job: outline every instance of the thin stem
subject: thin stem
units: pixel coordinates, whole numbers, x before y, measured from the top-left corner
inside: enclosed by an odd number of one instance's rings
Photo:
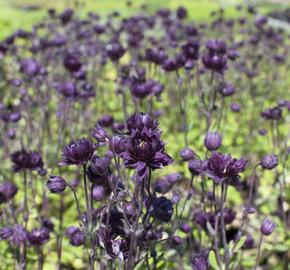
[[[256,261],[255,265],[254,270],[256,270],[257,266],[259,265],[259,261],[261,250],[262,242],[263,238],[263,234],[261,234],[259,242],[257,255],[256,260]]]
[[[68,186],[71,190],[73,194],[77,207],[78,214],[79,218],[81,217],[81,213],[80,208],[79,201],[77,197],[77,195],[73,187],[74,186],[72,186],[68,184]]]

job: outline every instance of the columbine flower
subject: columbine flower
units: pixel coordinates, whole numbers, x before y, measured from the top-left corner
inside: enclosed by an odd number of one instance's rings
[[[40,246],[44,244],[48,241],[50,237],[49,234],[49,230],[45,228],[36,228],[31,231],[31,232],[27,234],[27,239],[28,237],[29,243],[33,246]]]
[[[157,219],[164,222],[168,222],[170,221],[173,214],[173,205],[172,201],[167,199],[168,198],[161,196],[163,197],[154,198],[152,204],[153,209],[152,210],[152,215]]]
[[[153,169],[158,169],[168,165],[173,161],[171,157],[165,152],[164,144],[160,138],[160,133],[152,134],[151,130],[143,129],[143,133],[138,130],[133,131],[133,134],[127,139],[126,146],[126,150],[119,155],[124,159],[124,166],[130,168],[136,168],[139,179],[143,179],[148,174],[149,168]]]
[[[262,234],[267,236],[271,234],[274,230],[276,225],[275,224],[271,219],[267,218],[263,221],[263,222],[261,226],[260,230]]]
[[[53,176],[52,174],[47,182],[47,186],[50,191],[50,192],[55,193],[61,193],[65,190],[67,185],[66,180],[59,176]]]
[[[208,161],[208,168],[205,174],[209,177],[213,179],[215,182],[220,183],[226,180],[231,180],[237,177],[240,173],[244,171],[247,163],[247,161],[243,159],[233,159],[230,154],[226,154],[215,152],[214,151]]]
[[[85,242],[85,236],[84,232],[80,229],[76,227],[70,227],[66,230],[66,234],[70,240],[70,244],[74,246],[80,246],[84,244]]]
[[[151,132],[159,130],[158,129],[158,124],[159,124],[157,120],[153,120],[149,115],[150,114],[140,113],[135,113],[127,119],[127,127],[130,133],[134,130],[137,130],[141,132],[145,129],[147,130],[151,130]]]
[[[260,163],[260,165],[261,165],[263,169],[270,170],[275,169],[273,168],[277,167],[278,163],[278,159],[276,155],[272,154],[273,155],[265,155],[262,159]]]
[[[222,138],[220,134],[217,132],[207,132],[206,136],[204,140],[204,144],[207,148],[207,149],[211,151],[216,150],[220,147],[222,142]]]
[[[83,138],[75,141],[71,141],[68,145],[65,146],[63,151],[61,163],[60,161],[59,165],[65,166],[63,165],[81,165],[85,163],[90,160],[94,152],[95,147],[94,146],[88,139]]]
[[[195,255],[192,262],[193,270],[207,270],[209,267],[209,260],[208,262],[209,251],[207,250],[205,250]]]
[[[16,186],[11,182],[7,181],[1,184],[0,185],[0,204],[3,203],[7,202],[13,198],[16,194],[18,190]]]
[[[28,151],[24,149],[20,150],[13,153],[12,152],[11,159],[13,163],[13,168],[15,172],[17,172],[21,170],[29,169],[30,170],[34,170],[41,169],[43,166],[43,162],[40,154],[36,152],[30,151]]]

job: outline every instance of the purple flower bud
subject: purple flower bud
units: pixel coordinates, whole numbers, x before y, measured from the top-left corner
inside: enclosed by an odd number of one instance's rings
[[[171,246],[176,247],[180,246],[182,243],[182,239],[178,236],[174,236],[170,238],[170,244]]]
[[[191,160],[195,158],[196,154],[194,152],[191,148],[186,147],[186,148],[181,149],[179,153],[179,156],[185,161]]]
[[[241,107],[240,104],[236,103],[232,103],[231,106],[231,110],[234,112],[240,112]]]
[[[277,167],[278,163],[278,159],[276,155],[272,154],[270,155],[265,155],[262,159],[260,163],[260,165],[261,165],[263,169],[270,170],[275,169],[273,168]]]
[[[101,201],[105,199],[106,195],[106,194],[105,190],[103,186],[95,186],[93,189],[93,199],[96,201]]]
[[[204,144],[207,148],[207,149],[211,151],[216,150],[220,147],[222,142],[222,138],[220,134],[217,132],[207,132],[204,142]]]
[[[11,182],[7,181],[1,184],[0,185],[0,204],[3,203],[7,202],[13,198],[16,194],[18,191],[17,187]]]
[[[85,236],[84,232],[80,229],[76,227],[70,227],[66,230],[66,234],[70,240],[70,244],[74,246],[80,246],[84,244],[85,242]]]
[[[63,192],[66,188],[67,184],[66,182],[62,177],[58,176],[53,176],[51,175],[49,180],[47,182],[47,186],[50,191],[50,192],[58,194]]]
[[[209,251],[207,250],[205,250],[195,255],[192,262],[193,270],[208,270],[209,268],[209,263],[208,259]]]
[[[82,64],[78,55],[76,54],[70,53],[66,53],[65,58],[64,56],[63,64],[66,69],[71,72],[75,72],[79,71],[82,65]]]
[[[188,223],[183,223],[182,225],[181,223],[180,229],[182,232],[187,233],[191,232],[192,230],[192,229]]]
[[[114,119],[112,115],[103,115],[98,122],[98,124],[102,127],[109,127],[113,124],[114,120]]]
[[[11,122],[15,122],[15,123],[19,121],[21,118],[21,114],[19,112],[15,112],[11,114],[10,117]]]
[[[271,234],[274,230],[276,225],[275,224],[271,219],[267,218],[263,221],[263,222],[261,226],[260,230],[262,234],[267,236]]]
[[[91,133],[91,136],[98,142],[105,142],[107,141],[109,137],[106,131],[100,126],[98,125],[94,128],[93,129]]]

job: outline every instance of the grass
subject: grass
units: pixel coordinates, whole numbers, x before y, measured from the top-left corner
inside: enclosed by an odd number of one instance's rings
[[[185,0],[181,2],[178,0],[132,0],[133,5],[130,9],[126,5],[127,0],[84,0],[77,9],[83,15],[90,11],[94,11],[101,14],[105,14],[113,10],[117,10],[123,14],[128,15],[137,11],[141,4],[146,3],[150,12],[161,7],[165,7],[173,9],[177,8],[181,4],[189,9],[189,15],[192,19],[199,20],[206,19],[212,11],[220,7],[226,7],[226,15],[230,17],[237,16],[238,14],[234,7],[238,3],[244,2],[240,0]],[[13,31],[19,28],[29,29],[35,23],[41,20],[46,14],[47,9],[54,8],[60,11],[67,7],[76,7],[75,1],[69,0],[0,0],[0,38],[3,38],[9,35]],[[260,11],[266,13],[281,6],[283,4],[267,2],[260,0],[251,0],[250,2],[260,5]],[[284,5],[290,5],[290,3]]]

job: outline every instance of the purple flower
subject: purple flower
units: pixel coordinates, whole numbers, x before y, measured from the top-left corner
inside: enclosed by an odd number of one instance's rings
[[[58,194],[63,192],[66,188],[67,185],[66,180],[59,176],[53,176],[52,174],[47,182],[47,186],[50,191],[50,192]]]
[[[207,148],[207,149],[211,151],[216,150],[220,147],[222,142],[222,138],[220,134],[217,132],[207,132],[204,142],[204,144]]]
[[[33,246],[40,246],[44,244],[48,241],[50,237],[49,234],[49,230],[45,228],[36,228],[31,231],[31,232],[27,234],[27,236],[29,243]]]
[[[8,227],[4,227],[0,229],[0,240],[6,240],[11,238],[13,234],[13,228]]]
[[[66,81],[65,82],[57,83],[56,86],[56,90],[64,96],[67,97],[76,97],[78,94],[76,86],[74,82]]]
[[[278,159],[276,155],[272,154],[270,155],[265,155],[262,159],[260,163],[260,165],[261,165],[263,169],[270,170],[275,169],[273,168],[277,167],[278,163]]]
[[[71,72],[75,72],[79,71],[82,65],[80,58],[77,54],[73,53],[66,53],[65,58],[64,56],[63,64],[66,69]]]
[[[111,162],[107,159],[109,158],[103,157],[94,156],[91,160],[89,167],[88,165],[87,173],[89,180],[96,185],[104,186],[108,186],[108,178],[110,174],[109,166],[109,162]]]
[[[146,130],[150,130],[151,132],[158,131],[158,126],[159,124],[157,120],[153,120],[149,115],[150,114],[140,113],[135,113],[127,119],[127,127],[130,133],[134,130],[137,130],[141,132],[146,129]]]
[[[172,201],[167,199],[168,198],[161,196],[163,197],[154,198],[152,202],[152,215],[157,219],[164,222],[168,222],[170,221],[173,214],[173,205]]]
[[[13,227],[13,233],[10,239],[10,241],[13,245],[18,246],[25,243],[27,240],[27,232],[21,225],[17,224]]]
[[[152,130],[143,129],[142,133],[138,130],[134,130],[131,135],[127,140],[126,145],[126,150],[119,155],[123,158],[125,167],[132,168],[136,169],[139,179],[143,179],[148,174],[149,168],[153,169],[159,169],[170,164],[173,160],[165,151],[164,144],[160,138],[160,133],[152,133]]]
[[[75,141],[71,141],[68,145],[65,146],[63,151],[62,158],[61,162],[58,164],[63,166],[66,165],[81,165],[85,163],[90,160],[94,152],[95,148],[93,144],[87,139],[86,138],[82,138]]]
[[[208,167],[206,172],[205,173],[208,177],[212,178],[215,182],[220,183],[226,180],[231,180],[236,178],[239,174],[240,173],[244,171],[247,163],[247,161],[243,159],[235,159],[230,156],[232,155],[215,152],[214,151],[208,161]]]
[[[99,125],[96,126],[96,127],[92,129],[91,136],[98,142],[105,142],[109,140],[109,137],[107,133],[104,128]]]
[[[189,161],[188,166],[189,171],[193,174],[191,175],[197,176],[203,173],[207,168],[207,161],[205,160],[194,159]]]
[[[3,203],[7,202],[13,198],[16,194],[18,191],[17,187],[11,182],[7,181],[0,184],[0,204]]]
[[[192,262],[193,270],[208,270],[209,268],[209,263],[208,259],[209,251],[207,250],[205,250],[195,255]]]
[[[274,230],[276,226],[274,222],[271,219],[267,218],[263,221],[263,222],[261,226],[260,230],[262,234],[267,236],[271,234]]]
[[[269,108],[262,112],[261,115],[264,118],[268,120],[277,120],[281,119],[282,115],[282,111],[280,107],[275,107],[273,108]]]
[[[112,61],[117,61],[124,55],[125,51],[125,50],[120,43],[111,43],[107,44],[105,49],[108,56]]]
[[[18,171],[27,169],[31,170],[35,170],[39,169],[43,167],[43,162],[40,154],[36,152],[32,151],[28,151],[24,149],[21,150],[13,153],[12,152],[11,159],[13,164],[13,168],[15,172],[19,172]]]
[[[79,228],[75,227],[70,227],[66,230],[66,234],[67,236],[70,240],[70,244],[74,246],[80,246],[85,244],[85,235],[83,231]]]
[[[37,63],[35,59],[31,58],[27,59],[24,59],[21,63],[21,71],[25,74],[30,77],[33,77],[39,74],[40,70],[40,66],[39,63]]]
[[[187,147],[188,148],[184,148],[180,150],[179,155],[182,159],[182,160],[186,161],[194,159],[196,156],[196,155],[192,149]]]
[[[188,42],[181,47],[183,53],[187,60],[197,60],[199,55],[199,42],[197,40],[193,40],[193,41]]]

